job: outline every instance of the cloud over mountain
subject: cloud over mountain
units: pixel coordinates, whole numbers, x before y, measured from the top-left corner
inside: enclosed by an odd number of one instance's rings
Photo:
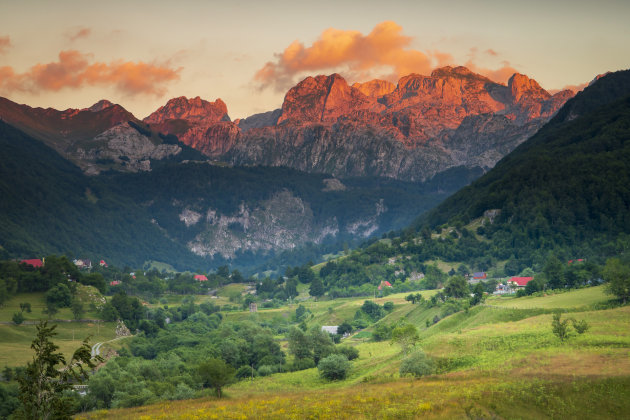
[[[338,71],[353,80],[368,79],[376,76],[391,81],[395,81],[402,76],[413,73],[428,74],[434,69],[454,62],[452,55],[441,51],[421,51],[410,48],[414,39],[403,34],[403,27],[392,21],[385,21],[376,25],[369,34],[365,35],[359,31],[330,28],[323,31],[319,38],[309,46],[305,46],[302,42],[294,41],[281,53],[276,55],[275,60],[268,62],[255,73],[254,80],[262,88],[272,87],[279,91],[283,91],[295,83],[295,78],[304,72],[331,71]],[[474,65],[474,57],[465,65],[473,70],[494,80],[505,83],[509,77],[517,71],[507,63],[498,70],[487,69]],[[489,48],[485,54],[495,57],[499,54]]]

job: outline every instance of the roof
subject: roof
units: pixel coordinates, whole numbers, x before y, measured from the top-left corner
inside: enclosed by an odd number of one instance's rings
[[[322,325],[321,330],[329,333],[330,334],[337,334],[338,326],[323,326]]]
[[[121,281],[117,280],[112,281],[110,282],[110,286],[113,286],[121,284]]]
[[[194,274],[194,279],[200,281],[208,281],[207,277],[204,275],[196,274],[195,276]]]
[[[487,278],[487,276],[485,272],[477,272],[473,273],[473,278],[478,279],[483,279]]]
[[[42,267],[43,267],[43,263],[42,260],[38,259],[24,259],[26,260],[21,260],[21,263],[27,264],[37,268]]]
[[[530,281],[534,279],[534,277],[512,277],[510,280],[510,282],[514,282],[515,283],[519,286],[526,286]]]

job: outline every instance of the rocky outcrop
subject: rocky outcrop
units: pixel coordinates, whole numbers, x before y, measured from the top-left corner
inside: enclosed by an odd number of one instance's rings
[[[392,83],[387,81],[375,79],[364,83],[355,83],[351,86],[358,90],[366,96],[378,99],[390,93],[395,90],[396,86]]]
[[[79,147],[73,152],[72,157],[74,161],[79,162],[81,168],[89,175],[95,175],[106,169],[113,169],[134,172],[151,170],[150,160],[161,160],[179,154],[182,150],[180,146],[172,144],[155,144],[149,138],[142,134],[138,130],[127,123],[122,123],[96,136],[86,147]]]
[[[254,128],[258,128],[275,126],[277,124],[278,120],[282,113],[282,109],[276,109],[276,110],[258,114],[255,114],[251,116],[241,120],[235,121],[241,131],[244,132]]]
[[[287,92],[282,108],[282,113],[277,122],[278,125],[289,123],[328,122],[335,123],[340,116],[364,110],[380,111],[385,108],[377,102],[375,98],[366,96],[359,90],[349,86],[343,78],[337,74],[329,76],[308,77]]]
[[[184,97],[170,99],[166,104],[143,120],[152,128],[166,134],[175,134],[181,142],[198,150],[210,156],[220,155],[226,152],[233,146],[239,132],[237,124],[230,121],[227,111],[227,106],[220,98],[211,103],[198,97],[188,99]]]

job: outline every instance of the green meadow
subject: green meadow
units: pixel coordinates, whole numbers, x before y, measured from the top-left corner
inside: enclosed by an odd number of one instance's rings
[[[540,297],[488,299],[486,305],[478,306],[444,317],[437,324],[432,321],[441,309],[406,302],[403,294],[376,299],[381,304],[388,301],[394,302],[394,310],[375,325],[342,341],[358,349],[360,357],[352,363],[352,369],[346,380],[330,382],[321,379],[316,368],[302,371],[276,374],[237,382],[224,390],[225,398],[206,397],[194,400],[172,401],[137,408],[91,412],[77,417],[88,419],[113,418],[203,419],[306,418],[328,419],[341,418],[377,419],[424,418],[624,418],[630,409],[630,306],[596,310],[597,305],[605,304],[609,298],[599,286]],[[401,377],[398,370],[403,356],[398,346],[389,341],[369,342],[370,331],[380,323],[391,324],[398,322],[413,323],[420,332],[419,345],[436,363],[436,373],[419,379]],[[332,325],[353,315],[365,298],[347,299],[301,303],[313,313],[308,325]],[[558,310],[569,311],[564,315],[587,321],[590,327],[583,335],[574,334],[562,343],[551,331],[552,313]],[[229,313],[228,318],[289,316],[297,305],[286,308],[263,310],[254,315],[244,312]]]

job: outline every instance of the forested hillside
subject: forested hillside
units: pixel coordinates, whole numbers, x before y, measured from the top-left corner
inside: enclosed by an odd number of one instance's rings
[[[101,257],[124,264],[144,262],[143,255],[153,255],[155,260],[176,261],[182,266],[201,264],[202,259],[193,255],[183,246],[169,240],[155,225],[151,224],[149,215],[130,199],[113,193],[83,175],[79,169],[45,145],[4,123],[0,122],[0,234],[0,244],[4,256],[23,258],[54,254],[86,255],[95,259]]]
[[[501,259],[514,258],[526,266],[552,252],[568,258],[615,254],[623,249],[630,232],[630,165],[630,70],[606,75],[567,103],[554,119],[530,139],[501,161],[489,173],[451,197],[416,223],[417,230],[435,229],[444,224],[461,227],[481,218],[481,225],[475,230],[482,240],[479,244],[485,254]],[[492,222],[491,218],[489,210],[497,210]]]
[[[66,254],[71,257],[105,259],[120,266],[140,267],[147,261],[166,262],[179,269],[211,269],[227,263],[242,268],[280,269],[288,264],[301,264],[341,250],[344,243],[352,244],[374,235],[404,226],[447,196],[480,175],[481,169],[453,168],[422,184],[377,178],[335,179],[323,174],[308,174],[291,169],[258,167],[236,168],[213,165],[205,161],[174,159],[155,162],[151,171],[138,173],[121,173],[113,171],[91,178],[49,147],[7,124],[0,122],[0,189],[3,198],[0,206],[0,251],[5,258],[26,258],[52,254]],[[193,160],[197,155],[184,146],[184,154]]]

